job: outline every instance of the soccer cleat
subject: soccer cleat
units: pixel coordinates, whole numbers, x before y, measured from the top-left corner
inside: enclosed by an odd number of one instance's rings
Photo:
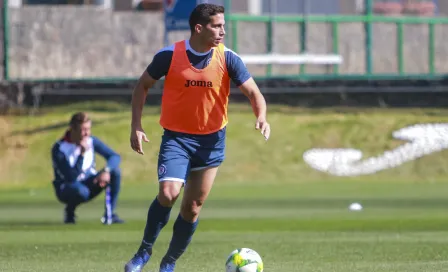
[[[67,224],[76,224],[76,222],[75,217],[65,217],[64,219],[64,223]]]
[[[162,261],[160,265],[160,269],[159,272],[174,272],[175,264],[175,262],[169,262],[163,259],[162,260]]]
[[[106,225],[115,224],[121,224],[126,222],[120,218],[119,217],[118,215],[114,214],[109,219],[108,221],[105,215],[101,218],[101,222]]]
[[[139,249],[137,253],[134,256],[125,266],[124,271],[127,272],[141,272],[143,268],[147,263],[149,260],[151,255],[145,250],[143,249]]]

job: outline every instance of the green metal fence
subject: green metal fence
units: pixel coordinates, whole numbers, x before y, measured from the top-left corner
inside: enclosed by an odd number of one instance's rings
[[[331,24],[332,34],[332,53],[339,54],[339,34],[340,24],[345,23],[363,23],[365,27],[365,53],[366,51],[365,65],[366,69],[364,74],[360,75],[341,75],[336,64],[333,70],[333,76],[364,77],[395,77],[438,77],[442,74],[436,71],[435,64],[436,53],[435,50],[435,26],[439,24],[448,24],[448,18],[397,17],[377,16],[372,15],[362,16],[316,16],[302,17],[280,16],[273,17],[269,16],[229,15],[227,19],[231,26],[232,47],[234,51],[238,52],[239,39],[238,38],[238,24],[241,22],[262,22],[267,24],[267,45],[268,51],[271,47],[272,41],[272,26],[273,22],[284,23],[297,23],[301,25],[300,41],[300,48],[304,49],[307,42],[306,35],[307,24],[312,23],[326,23]],[[373,58],[372,49],[373,36],[372,25],[375,23],[391,23],[395,24],[397,29],[396,34],[397,47],[396,50],[396,58],[398,69],[398,74],[382,75],[373,73]],[[425,24],[428,28],[429,37],[427,41],[428,45],[428,74],[408,74],[404,71],[405,63],[404,52],[403,29],[406,24]],[[313,75],[306,74],[305,65],[301,65],[300,75],[297,77],[308,77]],[[272,71],[268,68],[266,72],[266,76],[270,76]],[[315,75],[327,77],[330,75]]]
[[[373,1],[366,0],[366,15],[307,16],[276,16],[270,15],[262,16],[227,14],[226,21],[229,26],[227,31],[231,33],[232,49],[237,52],[239,51],[239,40],[238,35],[240,22],[249,22],[266,23],[266,46],[268,53],[272,50],[273,36],[273,23],[296,23],[300,25],[300,32],[299,37],[300,49],[303,53],[306,49],[307,39],[307,25],[314,23],[325,23],[331,25],[332,41],[332,52],[327,53],[340,54],[339,46],[340,42],[340,32],[341,24],[346,23],[359,23],[364,26],[365,36],[364,42],[365,50],[365,71],[361,74],[352,75],[350,74],[341,74],[338,65],[333,65],[332,74],[311,74],[306,72],[306,65],[300,65],[300,74],[289,76],[295,78],[313,78],[317,79],[340,78],[369,79],[387,79],[391,78],[395,79],[406,78],[425,78],[432,79],[439,78],[445,75],[443,71],[437,71],[435,61],[437,57],[435,44],[436,36],[435,29],[437,25],[448,25],[448,18],[440,17],[387,16],[381,16],[373,14]],[[373,39],[375,39],[372,26],[376,23],[383,23],[394,24],[396,27],[396,45],[395,53],[398,70],[397,73],[375,73],[373,67]],[[414,24],[425,25],[428,29],[428,39],[422,43],[427,43],[428,52],[428,73],[420,74],[414,74],[406,73],[405,68],[406,60],[404,56],[404,32],[403,30],[406,25],[416,25]],[[273,77],[271,65],[268,65],[264,77]],[[230,2],[226,1],[227,10],[230,10]]]

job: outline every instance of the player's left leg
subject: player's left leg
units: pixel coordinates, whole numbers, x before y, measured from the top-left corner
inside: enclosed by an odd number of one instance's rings
[[[110,172],[110,183],[104,188],[99,185],[96,179],[99,174],[91,177],[81,182],[89,189],[90,192],[85,202],[87,202],[95,198],[104,190],[105,192],[105,211],[101,221],[104,224],[108,224],[123,223],[124,221],[118,217],[115,211],[116,206],[120,190],[121,180],[121,172],[119,168],[117,168]]]
[[[181,207],[180,213],[174,223],[172,239],[166,254],[163,258],[160,267],[160,272],[170,272],[174,271],[175,263],[186,250],[191,241],[199,222],[199,213],[211,190],[218,170],[217,166],[190,172],[190,175],[188,181],[185,185]]]

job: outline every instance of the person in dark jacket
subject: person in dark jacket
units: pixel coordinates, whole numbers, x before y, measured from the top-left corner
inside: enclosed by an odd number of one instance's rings
[[[81,204],[96,198],[104,189],[105,193],[105,209],[104,214],[101,220],[103,224],[125,223],[118,216],[115,211],[120,190],[121,176],[121,172],[119,166],[122,158],[114,151],[97,137],[91,135],[91,128],[92,124],[88,115],[84,112],[79,112],[72,115],[68,128],[63,137],[56,142],[52,147],[51,154],[53,166],[54,174],[53,186],[58,200],[65,204],[64,217],[64,223],[68,224],[72,224],[76,223],[75,209]],[[106,162],[106,166],[98,171],[96,169],[95,152],[105,158]]]

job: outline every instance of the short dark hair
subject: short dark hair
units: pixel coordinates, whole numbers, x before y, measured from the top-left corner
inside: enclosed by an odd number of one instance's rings
[[[70,120],[70,122],[69,124],[71,128],[76,128],[80,127],[83,123],[90,121],[90,119],[86,112],[78,112],[74,114],[73,114]]]
[[[189,22],[191,33],[194,33],[195,26],[196,24],[200,24],[204,26],[208,24],[210,21],[210,17],[215,15],[220,14],[225,12],[225,8],[222,6],[213,4],[203,3],[205,4],[200,4],[195,7],[195,8],[191,13],[189,18]]]

